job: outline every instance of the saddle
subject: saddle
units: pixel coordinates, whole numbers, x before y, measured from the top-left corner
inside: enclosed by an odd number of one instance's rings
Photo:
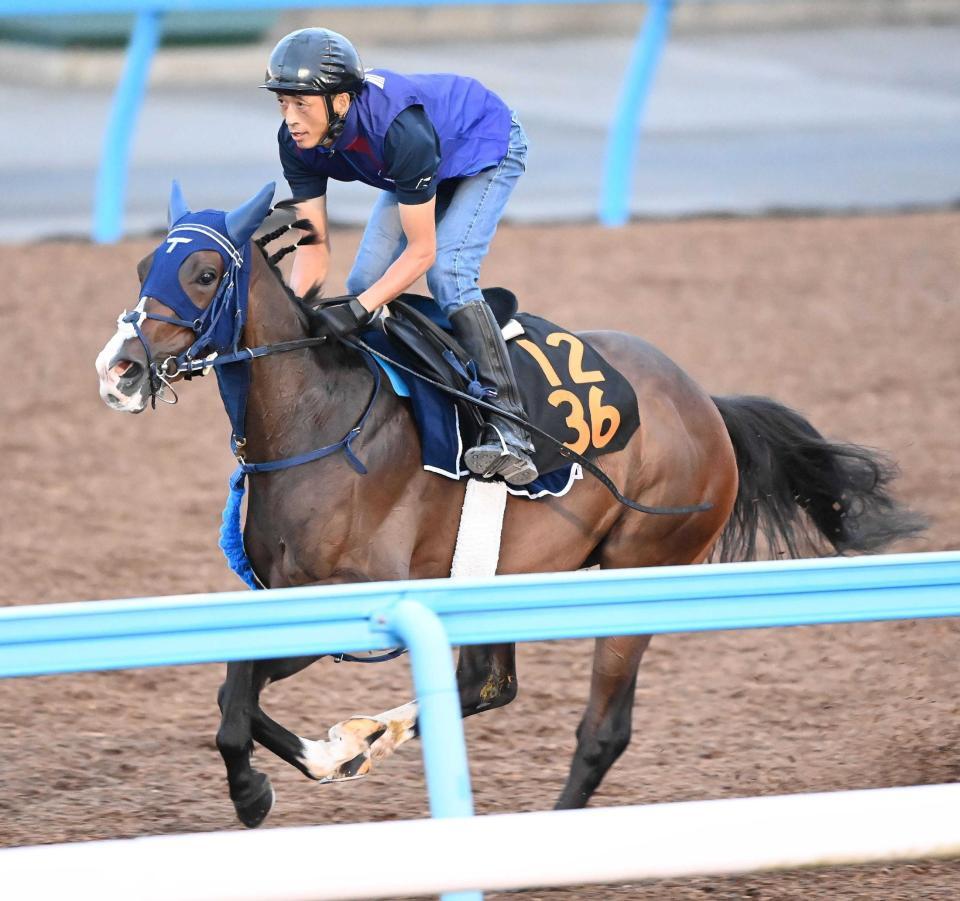
[[[622,449],[640,424],[637,402],[632,386],[587,341],[540,317],[518,312],[517,296],[505,288],[490,288],[482,292],[504,334],[525,407],[532,423],[556,438],[561,444],[589,458]],[[470,358],[449,331],[449,324],[433,300],[422,295],[404,294],[389,304],[390,316],[381,317],[382,330],[365,333],[364,340],[389,357],[443,385],[482,398],[482,386],[477,382]],[[481,432],[484,412],[468,402],[429,388],[448,407],[456,407],[456,420],[463,446],[470,446]],[[534,459],[541,474],[570,471],[570,462],[557,445],[534,433]],[[436,414],[427,413],[422,398],[414,397],[414,414],[425,437],[435,431]]]
[[[403,294],[389,304],[390,315],[382,318],[383,329],[393,347],[410,356],[417,364],[414,368],[441,384],[469,394],[472,387],[478,384],[473,376],[470,357],[451,333],[449,322],[434,302],[428,297],[412,294]],[[503,288],[483,289],[484,299],[491,308],[499,326],[502,330],[518,312],[518,301],[513,292]],[[483,412],[476,406],[457,398],[452,398],[458,407],[464,440],[468,443],[479,435],[484,423]]]

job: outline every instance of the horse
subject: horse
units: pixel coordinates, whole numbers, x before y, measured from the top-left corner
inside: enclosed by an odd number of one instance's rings
[[[465,484],[424,471],[420,462],[420,442],[407,401],[388,388],[377,391],[375,369],[359,350],[314,335],[310,298],[297,298],[252,235],[271,209],[272,185],[233,211],[190,211],[174,182],[167,237],[138,265],[141,297],[96,359],[101,395],[110,408],[135,414],[171,393],[174,382],[232,355],[246,376],[244,410],[221,388],[234,431],[234,449],[241,461],[273,461],[305,454],[312,462],[251,473],[243,544],[253,570],[264,587],[449,577]],[[792,557],[877,551],[924,528],[922,519],[891,496],[897,467],[880,451],[825,439],[802,415],[771,399],[751,396],[712,397],[662,352],[640,338],[613,330],[578,334],[626,377],[636,394],[641,424],[624,448],[606,456],[603,469],[627,496],[652,507],[692,501],[686,513],[652,516],[618,502],[599,481],[584,479],[562,496],[533,500],[509,496],[503,520],[499,574],[658,566],[751,559],[762,553]],[[263,823],[275,800],[269,779],[250,765],[255,741],[315,781],[358,778],[417,733],[415,701],[374,717],[353,717],[330,728],[328,740],[303,739],[272,719],[259,703],[264,686],[301,671],[317,657],[229,662],[217,697],[222,717],[216,737],[236,815],[249,828]],[[599,637],[595,643],[589,699],[576,733],[576,749],[556,809],[583,808],[630,740],[637,671],[651,636]],[[511,703],[518,691],[514,644],[461,647],[456,672],[463,718]]]

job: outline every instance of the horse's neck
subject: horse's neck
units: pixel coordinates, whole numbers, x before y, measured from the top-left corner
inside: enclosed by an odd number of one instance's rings
[[[276,459],[304,452],[339,440],[354,426],[369,398],[370,377],[365,367],[343,363],[343,355],[322,345],[319,350],[313,348],[270,355],[253,362],[246,415],[247,457],[254,462]],[[255,253],[243,343],[251,348],[307,337],[307,328],[302,316],[260,254]]]

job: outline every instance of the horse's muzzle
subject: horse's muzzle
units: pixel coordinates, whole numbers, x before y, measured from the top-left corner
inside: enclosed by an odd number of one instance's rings
[[[145,409],[150,395],[149,382],[149,374],[146,366],[138,361],[115,358],[108,363],[102,363],[99,359],[97,367],[100,384],[100,395],[104,402],[112,409],[124,412],[139,413]]]
[[[112,368],[118,375],[116,384],[124,394],[131,395],[138,389],[141,383],[146,376],[146,367],[139,362],[127,360],[121,360]]]

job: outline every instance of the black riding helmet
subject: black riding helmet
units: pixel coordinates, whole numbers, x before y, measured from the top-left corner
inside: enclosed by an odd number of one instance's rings
[[[361,89],[364,82],[364,69],[358,54],[351,42],[341,34],[325,28],[306,28],[292,32],[279,41],[270,55],[264,81],[260,87],[279,93],[323,95],[329,119],[328,140],[334,140],[342,131],[346,121],[333,110],[332,97],[341,93],[349,93],[353,98]]]

